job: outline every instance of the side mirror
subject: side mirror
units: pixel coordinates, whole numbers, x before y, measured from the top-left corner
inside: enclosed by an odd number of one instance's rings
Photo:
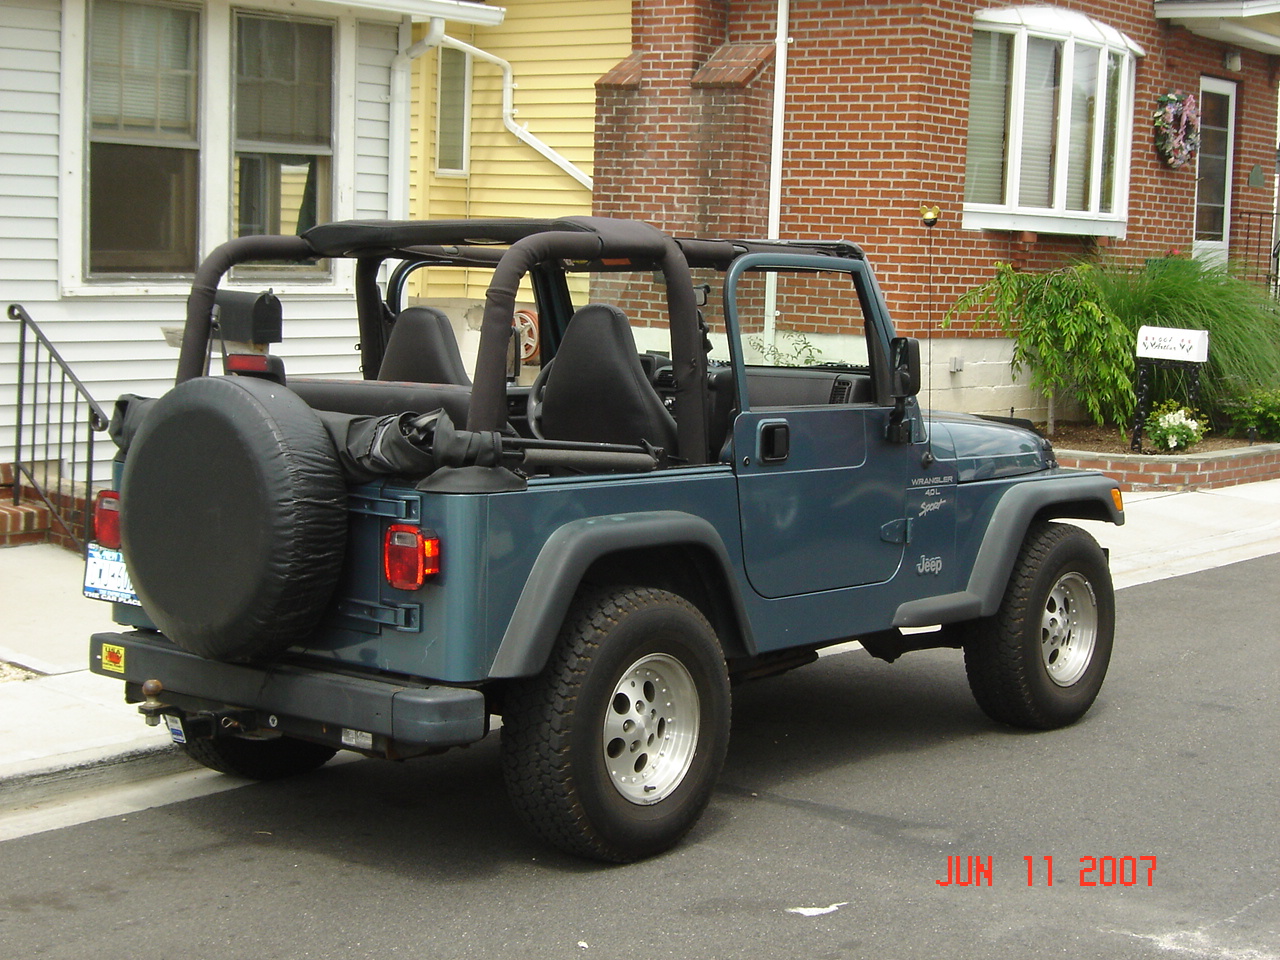
[[[890,344],[891,394],[895,399],[914,396],[919,393],[921,385],[921,367],[919,342],[916,338],[900,337],[893,339]]]

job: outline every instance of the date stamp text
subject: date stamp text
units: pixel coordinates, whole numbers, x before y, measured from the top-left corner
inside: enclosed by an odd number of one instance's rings
[[[1087,856],[1079,858],[1076,885],[1081,887],[1142,886],[1153,887],[1157,864],[1156,856]],[[947,856],[946,877],[935,881],[938,886],[993,886],[996,875],[994,857],[968,856]],[[1053,856],[1024,856],[1026,886],[1054,886],[1055,880]],[[1015,875],[1022,876],[1022,870]]]

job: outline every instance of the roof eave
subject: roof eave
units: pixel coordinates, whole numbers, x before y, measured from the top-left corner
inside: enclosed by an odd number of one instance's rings
[[[1280,0],[1159,0],[1154,6],[1156,18],[1168,21],[1198,36],[1271,55],[1280,55],[1280,29],[1277,29],[1274,17],[1280,13]]]
[[[506,12],[506,8],[459,0],[321,0],[326,2],[350,8],[375,11],[406,16],[418,23],[435,19],[481,26],[495,26],[502,23]]]

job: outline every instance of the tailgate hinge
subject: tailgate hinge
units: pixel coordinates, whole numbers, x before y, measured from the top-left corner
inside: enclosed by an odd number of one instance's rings
[[[394,604],[363,601],[348,598],[337,602],[337,612],[344,616],[361,622],[378,626],[388,626],[400,631],[409,632],[418,632],[421,628],[421,604]]]
[[[408,495],[401,497],[386,494],[379,496],[351,493],[348,497],[348,510],[353,513],[406,521],[416,523],[419,519],[419,506],[420,502],[416,496]]]

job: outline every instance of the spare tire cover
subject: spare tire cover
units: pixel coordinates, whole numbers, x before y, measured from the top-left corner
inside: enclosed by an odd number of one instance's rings
[[[205,377],[185,381],[155,402],[128,450],[121,483],[121,543],[134,586],[145,611],[166,635],[190,653],[221,660],[244,661],[267,659],[311,634],[328,603],[342,566],[346,534],[346,490],[333,443],[315,412],[284,386],[250,377]]]

